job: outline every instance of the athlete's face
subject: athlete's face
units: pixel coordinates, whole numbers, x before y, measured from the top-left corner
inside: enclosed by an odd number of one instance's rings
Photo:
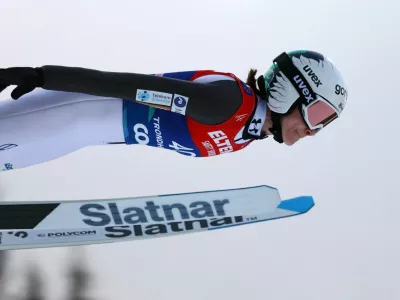
[[[282,128],[282,135],[284,143],[289,146],[293,145],[295,143],[302,138],[315,135],[315,130],[310,130],[304,120],[299,109],[295,108],[292,112],[282,118],[281,124]]]

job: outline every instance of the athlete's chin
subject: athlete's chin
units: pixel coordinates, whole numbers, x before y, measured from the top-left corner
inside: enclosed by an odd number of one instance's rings
[[[283,136],[283,141],[285,145],[290,146],[294,145],[299,139],[299,138],[294,135],[292,136]]]
[[[297,141],[292,142],[286,141],[284,141],[284,144],[288,146],[291,146],[295,144],[296,142]]]

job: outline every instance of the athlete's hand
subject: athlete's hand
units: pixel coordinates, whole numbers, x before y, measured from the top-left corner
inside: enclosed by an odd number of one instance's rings
[[[13,85],[18,86],[12,91],[11,96],[13,99],[17,99],[26,94],[32,91],[38,87],[42,87],[44,82],[42,68],[20,67],[11,67],[13,68],[0,69],[0,94],[6,87]]]

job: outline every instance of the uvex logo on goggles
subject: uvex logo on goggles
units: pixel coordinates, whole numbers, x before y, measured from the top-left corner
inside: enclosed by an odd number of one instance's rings
[[[293,79],[297,85],[298,87],[301,91],[308,103],[315,100],[310,92],[309,88],[308,87],[304,82],[302,78],[298,75],[297,75],[293,77]]]

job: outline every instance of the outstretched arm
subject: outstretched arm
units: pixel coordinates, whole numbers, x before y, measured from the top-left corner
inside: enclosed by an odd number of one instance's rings
[[[240,89],[235,81],[225,80],[216,81],[211,83],[201,83],[143,74],[131,73],[109,72],[83,68],[48,65],[38,68],[13,68],[0,70],[0,84],[17,85],[21,85],[25,83],[22,78],[15,78],[18,72],[22,74],[18,77],[23,77],[23,71],[30,74],[24,76],[31,79],[30,84],[35,73],[38,77],[32,89],[25,91],[28,92],[36,87],[41,87],[48,90],[75,92],[108,97],[122,98],[128,100],[135,101],[138,89],[148,90],[173,94],[183,95],[189,98],[188,104],[185,114],[191,117],[197,121],[206,124],[216,124],[224,122],[232,116],[240,106],[242,101],[242,97]]]

